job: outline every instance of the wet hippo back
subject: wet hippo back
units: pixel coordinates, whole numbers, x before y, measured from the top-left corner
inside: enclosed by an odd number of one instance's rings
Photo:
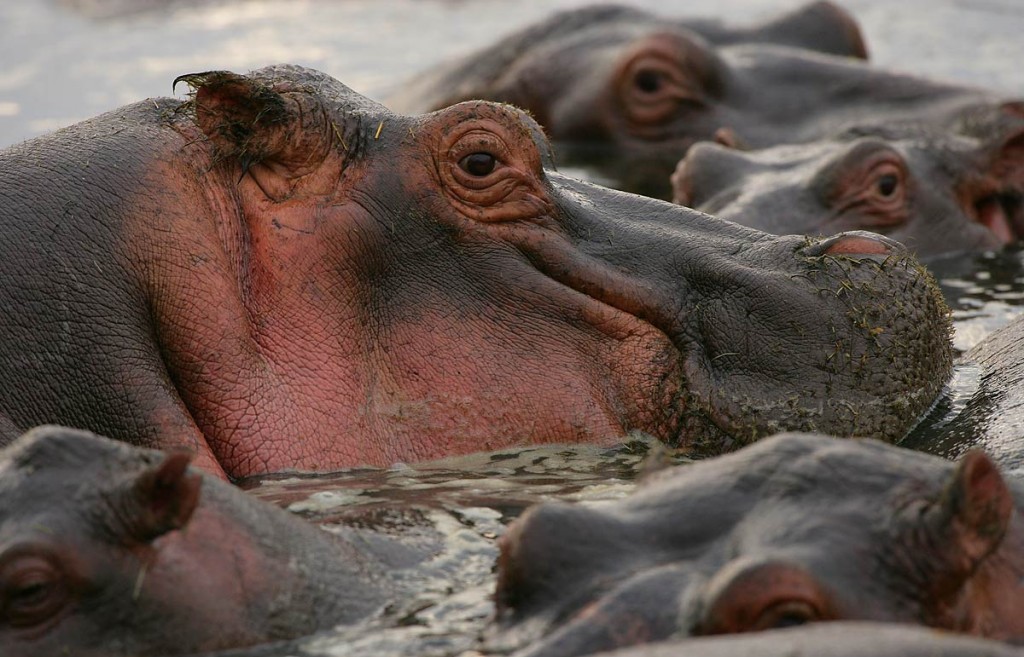
[[[1008,325],[991,334],[961,357],[958,368],[962,375],[977,381],[977,387],[964,407],[954,416],[935,414],[910,436],[907,445],[951,458],[956,458],[971,448],[982,447],[1004,468],[1020,471],[1024,466],[1024,347],[1024,318],[1018,318]]]

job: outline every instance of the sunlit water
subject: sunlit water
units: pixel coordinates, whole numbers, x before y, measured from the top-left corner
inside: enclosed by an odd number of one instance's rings
[[[332,0],[262,0],[223,2],[155,0],[0,0],[0,148],[146,97],[171,95],[171,80],[182,73],[221,69],[244,71],[283,61],[323,69],[362,93],[381,99],[419,69],[485,45],[557,8],[585,5],[587,0]],[[438,540],[438,551],[431,560],[392,574],[412,592],[367,623],[320,634],[296,643],[244,652],[251,655],[469,656],[484,648],[478,641],[492,613],[490,598],[497,539],[511,520],[533,503],[552,498],[590,501],[622,497],[632,488],[650,443],[640,438],[619,449],[553,447],[508,451],[434,463],[346,473],[315,479],[285,479],[260,483],[251,491],[335,532],[374,531],[413,540]],[[1017,0],[840,0],[860,19],[877,65],[951,79],[1024,97],[1024,3]],[[956,349],[965,351],[1016,315],[1024,300],[1024,255],[1014,252],[951,259],[931,265],[954,311]],[[630,3],[667,13],[752,21],[803,3],[799,0],[640,0]],[[980,383],[976,367],[964,362],[928,421],[936,429],[956,414]],[[594,178],[588,171],[573,169],[569,174]]]
[[[639,433],[616,448],[564,445],[514,449],[411,465],[400,464],[385,470],[361,470],[312,479],[288,478],[264,481],[249,491],[340,534],[368,529],[423,545],[425,532],[438,538],[438,548],[434,558],[393,574],[397,582],[407,585],[412,594],[387,607],[368,622],[322,634],[293,643],[244,654],[425,657],[470,654],[491,649],[479,641],[492,616],[493,570],[498,551],[496,542],[510,522],[531,505],[551,498],[589,502],[622,498],[633,488],[638,475],[647,469],[685,463],[687,457],[667,453],[654,439]]]

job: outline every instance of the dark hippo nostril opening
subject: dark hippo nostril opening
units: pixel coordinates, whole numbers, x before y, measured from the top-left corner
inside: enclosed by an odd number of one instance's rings
[[[865,231],[852,231],[834,235],[808,247],[803,250],[804,255],[811,256],[831,255],[866,256],[886,256],[905,253],[906,249],[901,243],[881,235]]]

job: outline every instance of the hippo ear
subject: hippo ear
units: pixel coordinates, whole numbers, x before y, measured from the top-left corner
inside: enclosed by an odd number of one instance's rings
[[[1007,530],[1014,507],[1013,498],[995,463],[982,450],[971,450],[960,459],[928,518],[933,531],[949,549],[942,560],[945,564],[932,582],[939,590],[932,592],[938,596],[958,590],[965,580],[972,574],[983,559],[997,549]]]
[[[202,479],[201,475],[187,471],[193,455],[183,452],[167,454],[162,462],[142,472],[136,479],[131,489],[129,532],[138,540],[148,542],[170,531],[184,527],[188,522],[199,502]]]
[[[222,156],[237,159],[244,175],[254,163],[271,166],[274,173],[285,178],[294,178],[311,172],[319,166],[331,151],[339,131],[329,118],[317,95],[310,90],[279,85],[254,76],[245,76],[223,71],[181,75],[173,83],[184,82],[193,88],[196,122]]]
[[[762,26],[758,31],[758,35],[767,42],[808,49],[830,54],[864,59],[868,59],[868,50],[859,24],[849,13],[833,2],[825,0],[820,0],[800,7]]]

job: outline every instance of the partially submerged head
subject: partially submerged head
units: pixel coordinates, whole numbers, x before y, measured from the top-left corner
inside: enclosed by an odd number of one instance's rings
[[[339,570],[309,558],[322,534],[282,511],[260,503],[226,484],[189,469],[189,455],[138,449],[82,431],[48,425],[30,431],[0,453],[0,633],[4,656],[65,655],[140,657],[179,654],[243,646],[306,634],[325,625],[323,615],[333,624],[368,612],[379,604],[379,594],[372,586],[359,586],[350,578],[332,578]],[[319,607],[305,579],[325,578],[335,600]],[[353,571],[360,563],[339,543],[331,554]]]
[[[390,103],[401,111],[427,111],[475,98],[511,103],[530,112],[554,140],[563,161],[589,168],[618,188],[669,199],[668,175],[693,142],[708,140],[735,147],[761,147],[812,140],[831,134],[850,122],[939,113],[985,95],[979,91],[879,70],[861,61],[867,52],[854,19],[830,2],[817,2],[756,27],[733,29],[708,21],[667,18],[631,7],[601,6],[572,10],[555,15],[492,46],[413,80]]]
[[[998,249],[1024,237],[1024,117],[1020,103],[981,104],[943,120],[921,119],[889,124],[866,124],[816,142],[749,151],[736,150],[707,142],[695,145],[680,162],[672,178],[674,201],[744,225],[779,234],[829,235],[848,230],[871,230],[899,240],[922,258],[956,252]]]
[[[442,456],[516,443],[610,441],[635,427],[677,444],[698,444],[717,451],[788,427],[896,439],[932,401],[949,369],[948,316],[931,278],[896,243],[863,234],[840,235],[825,241],[771,237],[682,208],[574,181],[555,173],[548,145],[535,121],[510,106],[473,101],[418,117],[391,114],[317,71],[274,66],[247,76],[217,71],[185,78],[195,87],[195,126],[204,136],[183,150],[200,163],[213,204],[237,209],[214,216],[201,271],[190,264],[200,257],[194,244],[188,263],[160,261],[183,253],[179,246],[154,248],[159,276],[194,277],[187,285],[153,285],[165,359],[191,412],[229,473],[240,474],[317,464],[318,468]],[[190,303],[191,287],[227,291],[214,316]],[[167,230],[169,221],[132,241],[179,239],[194,219],[183,214],[180,226]],[[266,435],[246,436],[254,417],[263,432],[307,435],[303,441],[265,444]],[[269,371],[286,394],[267,398],[260,379]]]
[[[160,553],[161,539],[187,526],[200,501],[201,476],[187,470],[189,458],[183,454],[165,456],[157,452],[145,452],[82,432],[55,427],[39,427],[0,453],[0,493],[5,511],[0,516],[0,643],[8,655],[60,654],[61,647],[73,648],[76,654],[170,654],[181,639],[180,632],[200,628],[177,625],[172,617],[164,618],[168,631],[154,629],[151,615],[158,614],[163,602],[151,599],[157,580],[146,581],[147,570]],[[203,641],[198,630],[192,636],[197,645],[212,645],[210,635]],[[177,585],[182,587],[181,595],[196,595],[200,591],[185,592],[190,582],[183,578]],[[140,640],[135,630],[154,635]]]
[[[658,473],[625,500],[588,507],[558,503],[539,505],[518,520],[503,539],[497,591],[499,618],[512,637],[547,636],[524,656],[565,657],[670,637],[745,632],[830,620],[865,620],[914,623],[1003,639],[1020,639],[1022,628],[1013,611],[1024,591],[1005,573],[1024,561],[1021,529],[1013,493],[988,456],[973,451],[956,463],[870,441],[852,441],[805,435],[782,435],[732,455]]]

